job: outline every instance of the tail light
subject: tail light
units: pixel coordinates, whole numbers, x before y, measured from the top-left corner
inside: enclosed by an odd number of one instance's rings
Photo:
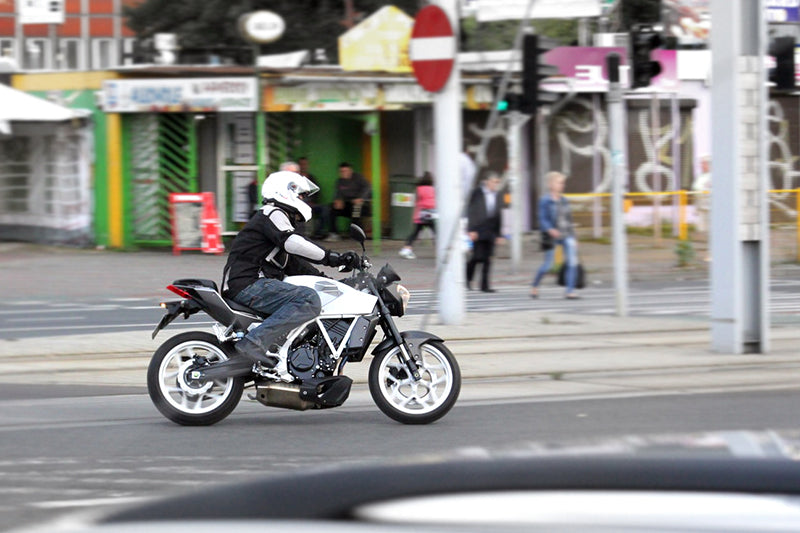
[[[173,285],[168,285],[166,288],[172,292],[182,297],[183,298],[191,298],[190,294],[187,292]]]

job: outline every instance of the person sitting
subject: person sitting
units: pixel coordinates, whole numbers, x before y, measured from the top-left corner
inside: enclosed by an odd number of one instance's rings
[[[323,275],[312,263],[351,270],[360,264],[361,258],[353,251],[340,254],[316,245],[296,232],[295,221],[298,217],[308,222],[312,215],[311,209],[303,199],[319,190],[310,180],[293,171],[280,171],[269,175],[262,187],[263,207],[249,221],[232,242],[230,253],[223,272],[223,288],[226,296],[267,316],[260,325],[252,329],[234,345],[235,352],[266,370],[277,365],[277,347],[292,329],[318,316],[321,310],[321,303],[315,289],[290,284],[283,281],[285,276],[298,275]]]
[[[339,164],[339,178],[336,184],[335,194],[330,213],[329,227],[331,231],[327,240],[340,240],[337,231],[337,217],[342,216],[347,217],[351,222],[361,226],[361,218],[369,215],[369,206],[367,202],[371,196],[371,188],[370,184],[363,175],[353,171],[352,165],[346,162]]]

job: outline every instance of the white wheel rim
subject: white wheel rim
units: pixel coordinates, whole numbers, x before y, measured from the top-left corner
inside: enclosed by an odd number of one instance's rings
[[[215,345],[201,341],[188,341],[176,346],[166,354],[161,363],[158,376],[160,393],[170,405],[182,412],[189,414],[202,414],[210,412],[218,408],[229,396],[232,390],[234,382],[233,378],[226,378],[210,380],[202,384],[194,384],[185,380],[185,372],[192,364],[194,356],[203,356],[211,363],[224,361],[228,359],[227,355]]]
[[[385,355],[381,363],[378,379],[381,394],[394,408],[404,413],[415,415],[427,414],[437,409],[448,399],[453,387],[453,370],[448,360],[441,351],[432,346],[426,344],[421,347],[421,360],[418,364],[421,378],[418,382],[411,377],[400,357],[400,351],[397,347]]]

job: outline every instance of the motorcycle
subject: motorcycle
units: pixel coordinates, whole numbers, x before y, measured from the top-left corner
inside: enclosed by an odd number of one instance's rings
[[[265,316],[222,295],[214,281],[202,279],[175,280],[167,289],[181,296],[181,300],[161,303],[166,312],[152,334],[153,338],[178,316],[188,317],[201,311],[214,318],[213,333],[194,331],[179,334],[167,340],[155,352],[148,367],[147,380],[149,395],[156,408],[168,419],[182,425],[211,425],[226,418],[239,403],[245,388],[254,390],[252,398],[266,406],[298,410],[336,408],[348,398],[353,381],[343,373],[345,364],[363,362],[379,326],[385,336],[373,350],[368,375],[369,391],[378,408],[389,417],[404,424],[427,424],[440,419],[454,406],[460,392],[461,378],[458,363],[441,338],[423,331],[399,331],[393,317],[403,316],[410,297],[409,291],[398,283],[400,278],[388,263],[374,276],[364,246],[366,236],[360,227],[351,224],[350,236],[362,245],[361,264],[350,277],[338,281],[325,277],[303,275],[286,277],[284,282],[315,289],[323,306],[320,316],[290,332],[277,353],[278,364],[267,370],[237,354],[233,346],[251,329],[259,325]]]

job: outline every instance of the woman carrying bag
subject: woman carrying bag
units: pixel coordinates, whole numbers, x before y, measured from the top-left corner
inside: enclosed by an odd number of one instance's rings
[[[549,271],[553,264],[556,246],[562,246],[566,264],[564,280],[566,289],[565,298],[577,300],[578,296],[575,292],[579,265],[577,246],[570,207],[568,201],[562,195],[564,189],[566,177],[562,173],[553,171],[548,173],[546,177],[548,192],[540,198],[538,215],[542,237],[542,248],[545,252],[544,262],[538,270],[532,283],[531,298],[537,298],[539,285],[544,275]]]

